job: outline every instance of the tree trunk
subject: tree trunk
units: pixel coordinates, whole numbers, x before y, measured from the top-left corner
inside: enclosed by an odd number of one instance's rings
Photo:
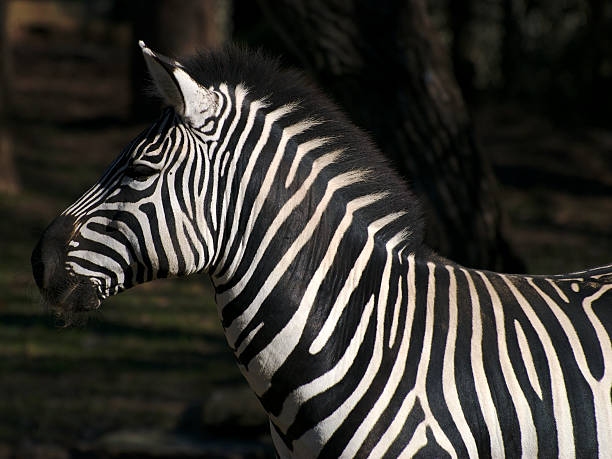
[[[152,49],[170,56],[192,55],[194,51],[220,47],[227,41],[230,35],[231,0],[131,0],[128,5],[132,8],[132,19],[134,39],[132,65],[132,78],[133,110],[135,116],[150,117],[152,113],[157,113],[157,105],[143,90],[148,80],[147,72],[140,48],[136,44],[136,40],[142,40]]]
[[[475,66],[469,56],[470,26],[473,13],[473,0],[464,0],[462,1],[450,1],[448,4],[448,15],[453,37],[451,51],[451,59],[455,77],[464,97],[468,103],[472,101],[474,96],[475,90],[474,86]]]
[[[503,20],[502,24],[503,30],[503,34],[501,54],[501,69],[504,80],[504,88],[507,95],[511,96],[516,93],[523,83],[525,75],[521,74],[521,62],[523,59],[523,35],[521,29],[517,8],[515,0],[503,0]]]
[[[380,2],[376,0],[259,0],[265,14],[287,43],[289,49],[345,109],[356,123],[369,132],[400,173],[407,177],[424,204],[427,223],[426,241],[442,255],[471,267],[516,271],[524,269],[510,249],[503,235],[501,210],[497,198],[496,181],[475,140],[471,121],[451,69],[450,63],[429,21],[424,0]]]
[[[10,107],[9,90],[10,50],[6,30],[7,0],[0,0],[0,193],[12,194],[16,194],[19,190],[17,175],[14,163],[10,124]]]

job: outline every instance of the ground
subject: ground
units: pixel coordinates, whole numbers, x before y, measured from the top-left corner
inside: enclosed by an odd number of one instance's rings
[[[129,46],[136,46],[125,27],[101,28],[94,24],[78,30],[69,22],[13,31],[14,116],[11,136],[22,191],[13,196],[0,195],[0,238],[2,249],[0,269],[0,420],[0,456],[26,451],[29,455],[66,457],[94,444],[105,434],[119,431],[196,432],[203,438],[226,436],[220,412],[207,410],[219,395],[218,389],[240,392],[245,386],[224,340],[208,282],[204,276],[153,282],[106,301],[102,310],[78,327],[64,328],[41,306],[29,265],[29,255],[46,224],[91,185],[121,149],[145,125],[131,121],[129,105]],[[494,102],[478,108],[474,117],[481,145],[500,179],[499,195],[507,212],[508,235],[531,273],[559,273],[612,262],[612,130],[581,124],[569,128],[552,122],[516,104]],[[240,436],[259,437],[262,423],[241,430]]]

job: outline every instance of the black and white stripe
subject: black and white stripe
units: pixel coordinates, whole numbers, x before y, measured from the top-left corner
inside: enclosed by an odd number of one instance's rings
[[[566,276],[515,276],[467,269],[437,257],[423,246],[418,204],[366,137],[298,77],[280,71],[268,61],[236,50],[200,57],[182,65],[143,48],[155,81],[169,104],[159,121],[130,144],[95,186],[64,212],[76,220],[69,242],[66,267],[72,276],[90,279],[102,298],[155,278],[209,271],[216,289],[216,298],[225,334],[243,373],[270,416],[272,436],[280,457],[387,457],[422,455],[429,457],[612,457],[612,265]]]

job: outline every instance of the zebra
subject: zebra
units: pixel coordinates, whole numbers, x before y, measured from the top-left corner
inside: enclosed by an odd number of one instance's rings
[[[273,443],[280,457],[612,457],[612,265],[564,275],[539,276],[502,274],[463,267],[438,255],[423,244],[424,225],[417,199],[367,136],[303,76],[258,53],[232,47],[200,54],[181,63],[155,52],[139,42],[156,90],[167,105],[158,120],[127,145],[94,186],[49,225],[32,253],[32,272],[45,302],[65,312],[96,310],[105,299],[142,282],[203,272],[210,274],[223,331],[244,377],[268,414]]]

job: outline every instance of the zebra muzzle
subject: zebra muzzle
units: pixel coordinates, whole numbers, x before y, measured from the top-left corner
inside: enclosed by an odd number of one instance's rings
[[[101,304],[96,289],[88,279],[83,279],[70,273],[66,269],[67,243],[73,231],[75,219],[69,216],[60,216],[55,219],[44,232],[32,253],[31,260],[33,276],[45,303],[55,309],[62,311],[81,311],[95,309]]]

